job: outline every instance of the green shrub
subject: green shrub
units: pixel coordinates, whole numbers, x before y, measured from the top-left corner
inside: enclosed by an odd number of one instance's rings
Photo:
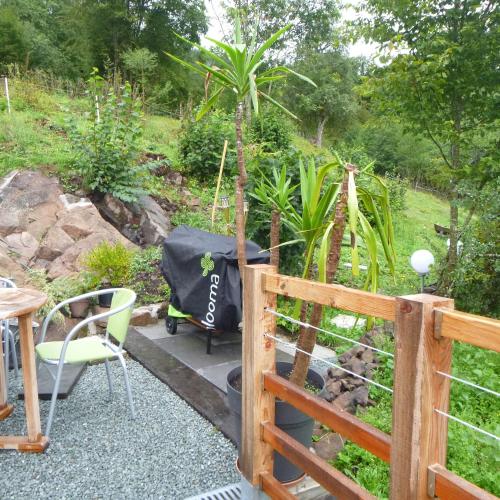
[[[391,209],[393,213],[398,212],[403,212],[406,208],[406,197],[407,191],[410,186],[409,181],[400,177],[399,175],[395,175],[391,173],[386,173],[384,181],[387,187],[389,192],[390,202]]]
[[[103,241],[83,257],[83,265],[90,274],[92,287],[96,288],[103,286],[119,287],[129,285],[131,274],[131,266],[134,255],[133,251],[128,249],[121,243],[112,244],[106,241]]]
[[[169,294],[169,287],[161,273],[160,264],[162,254],[162,250],[161,246],[152,246],[135,253],[132,260],[130,270],[130,282],[138,296],[137,300],[139,304],[143,304],[158,303],[167,301]]]
[[[39,291],[43,293],[47,296],[47,302],[37,311],[37,315],[42,318],[46,317],[53,307],[54,307],[62,300],[69,297],[62,297],[62,294],[59,280],[49,281],[47,277],[47,273],[45,269],[29,268],[27,270],[28,280],[31,285]],[[53,321],[60,324],[64,323],[64,317],[60,310],[53,315]]]
[[[276,112],[266,112],[261,114],[253,120],[250,132],[250,142],[260,144],[264,152],[268,152],[285,151],[291,146],[292,128],[286,117]]]
[[[207,182],[216,179],[218,173],[225,139],[229,141],[224,170],[226,174],[234,174],[236,165],[235,156],[235,134],[234,125],[230,117],[221,111],[217,111],[205,116],[202,120],[195,122],[190,122],[183,127],[179,145],[179,156],[187,174],[194,177],[203,182]]]
[[[73,166],[81,176],[86,187],[97,193],[109,193],[124,201],[134,201],[145,192],[144,187],[148,166],[138,164],[142,127],[139,101],[133,98],[130,86],[127,82],[120,90],[120,95],[116,94],[112,87],[104,94],[104,80],[95,73],[90,80],[89,102],[88,125],[84,130],[79,129],[74,123],[70,123],[70,137],[76,156]],[[99,102],[99,115],[95,104]]]

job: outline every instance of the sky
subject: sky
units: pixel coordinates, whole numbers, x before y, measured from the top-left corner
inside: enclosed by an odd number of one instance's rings
[[[209,27],[207,36],[212,38],[219,39],[224,32],[226,33],[230,32],[230,27],[228,27],[223,18],[224,16],[223,8],[221,6],[221,0],[204,0],[209,18]],[[357,43],[349,46],[348,48],[349,54],[353,57],[361,56],[368,57],[374,55],[376,48],[374,44],[368,44],[363,41],[358,41]],[[342,19],[347,20],[351,20],[355,18],[355,13],[354,8],[350,7],[342,9]],[[351,0],[350,4],[355,4],[360,0]]]

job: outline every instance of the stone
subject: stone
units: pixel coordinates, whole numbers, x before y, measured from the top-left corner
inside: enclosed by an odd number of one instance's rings
[[[366,363],[372,363],[374,359],[374,351],[367,349],[361,354],[361,360]]]
[[[138,224],[140,219],[139,217],[135,216],[133,212],[128,208],[124,202],[114,197],[109,193],[104,196],[103,202],[99,204],[100,211],[106,219],[112,222],[115,227],[120,227],[129,224]]]
[[[3,210],[0,219],[0,237],[6,236],[16,231],[20,224],[19,217],[17,213],[11,210]]]
[[[171,171],[167,173],[166,178],[169,183],[174,185],[181,186],[183,183],[184,178],[183,177],[179,172],[173,171]]]
[[[36,238],[24,230],[23,232],[10,234],[3,239],[9,249],[10,252],[16,255],[22,265],[28,265],[38,251],[39,243]]]
[[[336,397],[341,394],[341,389],[342,383],[343,382],[330,379],[328,380],[327,380],[325,385],[326,389],[329,393],[331,396]]]
[[[90,200],[69,194],[64,194],[56,178],[46,176],[40,172],[27,170],[12,173],[0,180],[0,270],[0,274],[15,277],[17,284],[26,284],[26,278],[23,266],[48,269],[49,279],[73,273],[80,270],[78,260],[81,254],[87,252],[103,241],[120,242],[132,249],[136,246],[121,235],[119,231],[103,218]]]
[[[338,369],[328,368],[327,373],[329,378],[335,380],[339,379],[343,377],[345,373],[343,370]]]
[[[41,244],[37,257],[37,264],[40,265],[40,260],[52,261],[64,253],[65,250],[74,244],[74,240],[60,227],[53,227],[48,232]]]
[[[349,370],[358,375],[363,375],[366,369],[366,363],[354,356],[350,358],[350,360],[343,366],[348,370]]]
[[[171,231],[171,225],[170,220],[159,204],[150,196],[144,196],[140,198],[139,203],[141,215],[140,220],[140,226],[142,233],[142,238],[144,243],[150,245],[159,245]]]
[[[159,304],[153,304],[136,308],[133,311],[130,322],[131,326],[146,326],[151,324],[155,324],[158,322],[160,310],[165,307],[165,304],[161,303]]]
[[[363,327],[366,323],[366,319],[362,318],[357,318],[350,315],[340,314],[331,319],[331,323],[336,326],[340,328],[349,329],[355,327],[353,326],[359,327]]]
[[[185,201],[186,205],[190,207],[197,207],[201,206],[201,202],[199,198],[194,196],[187,198]]]
[[[125,203],[115,198],[108,193],[97,205],[104,218],[112,222],[115,227],[117,227],[124,236],[138,244],[153,245],[159,245],[171,231],[171,224],[170,219],[164,209],[150,196],[142,196],[137,202],[131,203]]]
[[[26,275],[23,267],[19,263],[19,262],[10,255],[7,247],[0,245],[0,275],[3,277],[12,278],[18,286],[22,286],[26,284]]]
[[[321,458],[328,461],[335,459],[338,454],[342,449],[344,444],[342,439],[340,435],[336,433],[331,432],[324,435],[317,441],[313,443],[314,450],[317,455]]]

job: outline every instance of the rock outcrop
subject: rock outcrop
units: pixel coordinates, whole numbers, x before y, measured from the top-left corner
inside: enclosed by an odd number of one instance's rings
[[[64,193],[57,179],[35,171],[12,172],[0,181],[0,275],[13,277],[19,285],[25,283],[25,268],[30,267],[46,268],[51,279],[78,271],[78,260],[81,255],[87,252],[102,241],[120,242],[129,247],[135,247],[115,227],[104,219],[91,201],[85,198],[80,198]]]
[[[158,203],[151,197],[146,195],[140,197],[138,201],[133,203],[126,203],[113,197],[112,195],[106,194],[103,199],[96,203],[102,215],[116,227],[120,229],[121,233],[130,240],[141,245],[159,245],[169,233],[171,229],[171,224],[168,215]]]

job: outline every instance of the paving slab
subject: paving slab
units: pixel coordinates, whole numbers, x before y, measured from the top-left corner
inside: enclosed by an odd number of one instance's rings
[[[58,399],[66,399],[71,393],[88,365],[84,364],[79,364],[77,365],[64,365],[58,393]],[[40,400],[51,400],[54,384],[54,377],[49,373],[48,369],[55,375],[57,368],[56,364],[53,366],[40,366],[37,371],[38,395]],[[18,394],[18,399],[23,400],[24,398],[24,388],[21,388]]]

